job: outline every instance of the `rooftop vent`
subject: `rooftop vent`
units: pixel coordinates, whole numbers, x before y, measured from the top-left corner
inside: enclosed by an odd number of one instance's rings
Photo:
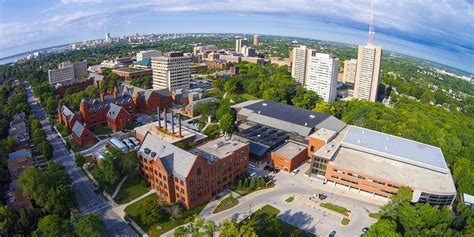
[[[211,145],[212,148],[217,149],[225,145],[224,141],[220,141]]]
[[[360,132],[363,134],[365,134],[365,131],[363,130]]]
[[[145,154],[149,154],[151,151],[152,150],[148,148],[144,148],[144,152]]]
[[[389,139],[389,137],[387,135],[386,138],[387,142]]]
[[[307,126],[307,125],[306,121],[304,125]]]
[[[357,143],[359,143],[360,145],[361,142],[360,138],[359,140],[358,138]]]
[[[326,150],[326,153],[328,153],[332,150],[327,149],[329,150]]]
[[[315,115],[309,115],[310,118],[314,119],[315,117]]]
[[[258,111],[258,114],[261,114],[261,111]]]
[[[150,156],[153,158],[157,155],[156,152],[151,152]]]
[[[263,106],[267,106],[267,103],[262,103]]]
[[[388,150],[388,148],[389,147],[385,146],[385,150]]]
[[[336,145],[332,144],[331,143],[330,147],[334,147]]]

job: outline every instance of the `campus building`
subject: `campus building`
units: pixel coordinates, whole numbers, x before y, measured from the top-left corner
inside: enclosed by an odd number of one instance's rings
[[[308,90],[314,91],[319,96],[326,102],[329,103],[334,102],[336,98],[336,92],[337,80],[339,69],[339,59],[327,54],[317,53],[313,52],[308,58],[305,83],[304,87]]]
[[[313,177],[324,180],[327,184],[346,188],[356,193],[376,198],[387,198],[397,192],[400,187],[406,186],[414,190],[412,202],[429,203],[433,205],[452,205],[456,195],[456,189],[449,169],[446,164],[443,154],[440,148],[395,136],[355,126],[348,126],[337,135],[331,131],[313,135],[314,140],[320,139],[322,146],[318,148],[314,148],[311,173]]]
[[[58,69],[48,70],[48,72],[49,84],[54,85],[57,83],[61,83],[64,82],[78,78],[83,78],[87,76],[87,62],[83,61],[72,63],[68,61],[66,61],[58,65]]]
[[[356,73],[355,83],[354,88],[354,98],[371,102],[375,102],[377,97],[377,93],[380,76],[380,71],[382,59],[382,48],[373,44],[368,44],[366,45],[359,45],[358,50],[358,55]]]
[[[191,209],[202,204],[207,202],[219,193],[233,185],[238,177],[245,175],[247,171],[249,145],[231,138],[229,139],[222,137],[195,148],[189,152],[162,140],[153,134],[147,133],[142,144],[138,150],[139,164],[140,170],[142,174],[155,190],[160,200],[166,203],[181,203],[186,209]]]
[[[94,142],[94,138],[92,132],[88,129],[82,124],[78,121],[77,120],[74,124],[74,125],[71,130],[72,137],[74,141],[75,141],[81,146],[82,146],[93,143]]]
[[[349,60],[345,60],[344,63],[343,80],[341,80],[345,83],[355,83],[356,74],[357,68],[357,60],[355,59],[351,59]]]
[[[153,75],[152,70],[153,69],[143,68],[136,68],[125,67],[121,68],[113,69],[112,72],[113,73],[117,75],[126,82],[128,83],[133,79],[142,77],[147,76],[151,77]]]
[[[307,46],[302,45],[296,48],[293,48],[292,53],[292,58],[291,63],[292,61],[291,74],[292,78],[299,84],[304,86],[305,85],[306,77],[306,72],[308,57],[311,53],[311,50],[306,47]]]
[[[184,56],[184,54],[179,52],[171,52],[159,57],[152,57],[153,83],[153,89],[167,89],[171,91],[174,90],[184,88],[189,88],[191,56]]]

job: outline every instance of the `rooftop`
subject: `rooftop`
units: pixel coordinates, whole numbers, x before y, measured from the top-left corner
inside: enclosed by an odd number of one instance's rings
[[[311,138],[315,138],[326,142],[326,143],[331,140],[335,137],[337,133],[334,131],[328,129],[322,128],[321,128],[314,133],[310,135]]]
[[[159,139],[163,141],[171,144],[175,144],[181,141],[190,139],[192,137],[197,137],[196,135],[197,133],[183,126],[182,127],[181,137],[177,136],[180,134],[178,134],[179,126],[177,122],[175,124],[175,134],[173,135],[170,134],[171,129],[171,125],[169,121],[167,124],[167,131],[169,132],[165,132],[163,128],[164,124],[162,120],[161,125],[161,130],[158,126],[158,121],[134,128],[134,132],[144,135],[148,132],[159,138]],[[172,119],[168,115],[168,119]]]
[[[10,161],[12,160],[16,160],[20,158],[27,157],[31,158],[32,156],[31,151],[27,149],[23,149],[19,150],[11,153],[10,152],[8,156]]]
[[[250,153],[258,156],[262,156],[269,151],[274,148],[284,143],[289,137],[287,133],[281,130],[261,125],[256,125],[245,130],[235,135],[240,140],[249,142],[250,146]]]
[[[432,193],[441,193],[455,194],[456,191],[453,180],[450,173],[442,173],[401,162],[376,155],[341,146],[337,151],[336,156],[332,164],[338,167],[344,168],[372,176],[387,180],[416,189]]]
[[[121,68],[114,69],[111,71],[115,71],[128,72],[128,73],[133,72],[150,71],[153,69],[136,68],[128,67],[123,67]]]
[[[306,137],[313,133],[315,129],[325,128],[337,132],[341,131],[346,125],[346,124],[333,116],[300,108],[293,106],[267,100],[252,100],[244,102],[231,106],[231,107],[238,110],[239,115],[247,117],[247,120],[279,129]]]
[[[350,126],[346,135],[343,139],[341,143],[342,146],[384,157],[385,158],[401,162],[444,173],[449,173],[443,154],[440,148],[395,136],[355,126]]]
[[[73,126],[72,131],[76,136],[80,137],[82,134],[85,128],[80,122],[76,121]]]
[[[184,179],[190,171],[194,163],[197,158],[197,156],[180,148],[161,140],[160,137],[154,135],[148,132],[138,152],[138,154],[148,161],[160,159],[164,166],[168,174]]]
[[[291,141],[289,141],[284,144],[273,151],[273,153],[289,159],[293,159],[295,157],[303,151],[305,152],[307,147],[307,146],[302,144]]]
[[[209,163],[213,163],[215,160],[224,158],[228,156],[237,150],[243,147],[247,146],[247,143],[242,142],[237,140],[238,139],[232,138],[221,137],[217,139],[193,149],[191,152],[198,155],[204,159]]]

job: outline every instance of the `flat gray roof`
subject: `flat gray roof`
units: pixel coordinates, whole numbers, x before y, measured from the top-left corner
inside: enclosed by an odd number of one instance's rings
[[[273,151],[272,153],[274,153],[281,156],[291,160],[303,151],[307,152],[306,151],[307,146],[302,144],[291,141],[289,141],[284,144]]]
[[[310,137],[317,138],[317,139],[325,141],[326,143],[331,140],[335,137],[337,133],[334,131],[328,129],[322,128],[310,135]]]
[[[199,156],[204,159],[210,163],[214,162],[217,159],[221,159],[226,157],[230,154],[243,147],[249,144],[242,142],[234,138],[229,138],[221,137],[211,141],[198,147],[193,149],[191,152]]]
[[[337,151],[333,162],[331,163],[335,166],[350,170],[382,179],[411,187],[416,190],[423,191],[434,194],[456,194],[456,189],[452,177],[450,173],[443,173],[402,162],[357,150],[341,146]]]
[[[341,143],[342,146],[362,151],[398,161],[445,173],[449,173],[443,154],[440,148],[395,136],[355,126],[350,126],[346,134]]]

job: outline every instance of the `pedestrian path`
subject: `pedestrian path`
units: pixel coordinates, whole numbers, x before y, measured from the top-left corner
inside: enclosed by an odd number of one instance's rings
[[[123,184],[126,180],[129,177],[127,176],[129,175],[125,176],[117,186],[111,198],[114,199],[118,194]]]

